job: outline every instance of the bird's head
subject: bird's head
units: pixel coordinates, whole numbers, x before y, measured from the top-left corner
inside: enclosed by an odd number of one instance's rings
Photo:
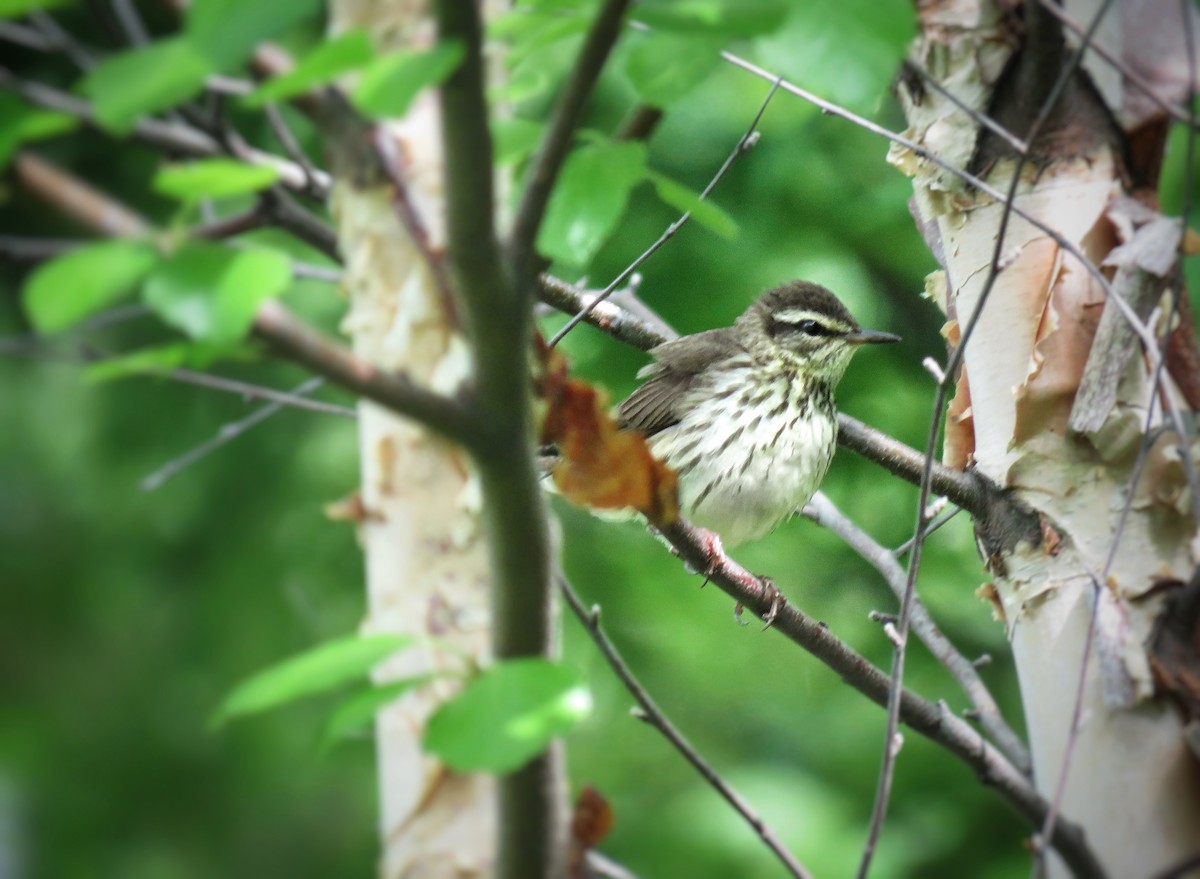
[[[815,377],[835,382],[840,378],[855,350],[862,345],[898,341],[899,337],[892,334],[863,329],[836,296],[822,286],[802,281],[794,281],[774,288],[761,295],[737,320],[736,325],[747,347],[755,357],[783,357]]]

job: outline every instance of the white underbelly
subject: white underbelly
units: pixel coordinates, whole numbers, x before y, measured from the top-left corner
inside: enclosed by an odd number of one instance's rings
[[[820,485],[833,456],[836,425],[832,417],[823,413],[808,412],[801,414],[789,407],[778,414],[764,416],[755,424],[737,416],[699,427],[687,420],[652,437],[651,451],[680,473],[680,501],[683,512],[693,523],[717,532],[728,546],[764,535],[801,508]]]

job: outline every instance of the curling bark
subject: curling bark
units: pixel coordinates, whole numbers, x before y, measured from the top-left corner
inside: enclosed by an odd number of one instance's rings
[[[1039,791],[1052,800],[1065,770],[1061,812],[1081,824],[1111,876],[1146,876],[1180,862],[1200,849],[1200,749],[1187,745],[1197,706],[1172,694],[1157,627],[1168,617],[1195,633],[1195,615],[1184,621],[1177,609],[1196,565],[1190,545],[1196,534],[1196,508],[1181,465],[1181,442],[1161,404],[1168,397],[1187,416],[1198,405],[1191,317],[1171,338],[1171,354],[1149,430],[1158,431],[1139,482],[1131,482],[1153,402],[1154,365],[1095,277],[1048,234],[1013,215],[1000,250],[999,271],[968,344],[945,429],[944,462],[959,468],[974,466],[1039,512],[1044,526],[1038,543],[977,529],[992,581],[982,590],[1007,628],[1017,665]],[[1158,216],[1155,190],[1168,118],[1094,53],[1050,112],[1025,162],[1015,204],[1060,233],[1103,272],[1157,335],[1169,312],[1181,225]],[[918,4],[921,30],[910,57],[956,96],[1024,139],[1077,42],[1034,0],[1016,11],[1007,3],[946,0]],[[947,313],[946,336],[955,345],[987,287],[1004,207],[904,149],[896,148],[890,160],[914,178],[914,212],[942,269],[929,277],[926,288]],[[1179,3],[1154,0],[1118,0],[1107,13],[1096,38],[1153,80],[1163,98],[1188,107],[1187,55]],[[1006,192],[1018,162],[1012,150],[914,77],[901,88],[912,139]],[[1102,4],[1080,0],[1064,6],[1071,19],[1087,27]],[[1067,761],[1081,674],[1084,680],[1076,738]],[[1134,499],[1123,527],[1119,525],[1129,491]],[[1067,869],[1052,857],[1051,872]]]

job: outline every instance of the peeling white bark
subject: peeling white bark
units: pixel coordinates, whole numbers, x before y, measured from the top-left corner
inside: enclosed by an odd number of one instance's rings
[[[1187,579],[1194,567],[1187,548],[1194,525],[1170,435],[1156,445],[1108,575],[1101,580],[1130,478],[1150,399],[1151,363],[1138,353],[1121,372],[1114,405],[1097,432],[1078,435],[1067,424],[1106,298],[1102,288],[1077,260],[1025,220],[1012,216],[1002,251],[1002,268],[966,350],[964,374],[947,429],[945,456],[951,466],[975,466],[1043,514],[1048,535],[1038,548],[1023,545],[990,560],[999,607],[1013,643],[1039,790],[1053,798],[1063,766],[1095,595],[1100,603],[1083,696],[1081,719],[1062,802],[1062,812],[1080,824],[1113,877],[1145,876],[1183,860],[1200,846],[1200,763],[1186,748],[1176,706],[1155,697],[1145,643],[1164,598],[1150,592],[1159,579]],[[995,246],[1002,206],[966,190],[961,183],[904,150],[894,149],[891,160],[914,178],[915,205],[945,269],[926,284],[945,309],[954,340],[979,302]],[[1098,266],[1128,234],[1112,208],[1125,191],[1113,156],[1104,148],[1039,169],[1029,168],[1017,201],[1022,208],[1057,230]],[[982,111],[1009,49],[990,24],[996,20],[991,4],[959,0],[922,5],[924,31],[913,50],[914,57],[969,104]],[[976,126],[948,102],[929,92],[906,103],[910,138],[964,167],[974,148]],[[1005,160],[989,171],[989,182],[1004,191],[1014,167]],[[1083,24],[1090,20],[1096,4],[1070,3],[1067,12]],[[1120,38],[1121,27],[1109,26],[1106,37]],[[1112,82],[1104,82],[1104,94],[1112,100]]]
[[[378,671],[379,682],[462,666],[463,658],[483,662],[489,649],[488,568],[482,529],[478,479],[466,454],[372,404],[360,404],[361,495],[364,518],[360,525],[369,599],[368,631],[413,633],[438,639],[441,646],[409,650]],[[440,298],[423,259],[398,221],[389,184],[359,189],[354,180],[338,180],[331,201],[346,266],[344,284],[350,305],[343,327],[362,358],[443,391],[454,389],[469,376],[468,347]],[[496,821],[493,778],[482,775],[455,776],[421,750],[421,741],[429,716],[457,684],[445,679],[405,696],[380,713],[376,727],[382,851],[380,875],[387,878],[466,879],[491,875]],[[409,194],[436,250],[444,248],[441,142],[435,94],[420,95],[407,117],[386,126],[403,166]],[[335,32],[366,25],[380,49],[421,46],[433,36],[423,2],[377,3],[337,0],[331,4],[331,29]]]

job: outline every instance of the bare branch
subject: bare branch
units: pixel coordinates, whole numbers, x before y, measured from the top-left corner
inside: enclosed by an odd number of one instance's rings
[[[970,700],[979,723],[1003,753],[1026,777],[1032,774],[1032,762],[1028,749],[1017,734],[1006,723],[995,700],[980,676],[974,664],[960,653],[938,627],[921,601],[914,596],[911,614],[911,627],[934,657],[951,673]],[[804,515],[836,534],[859,555],[879,572],[898,599],[902,600],[905,590],[906,575],[895,554],[879,544],[847,517],[823,493],[817,492],[804,509]]]
[[[809,617],[790,604],[780,604],[778,591],[731,560],[715,556],[698,531],[681,520],[669,525],[656,526],[690,568],[704,573],[712,583],[762,619],[774,614],[773,628],[815,656],[876,704],[886,707],[891,689],[889,678],[832,634],[827,626]],[[936,742],[971,768],[984,784],[993,788],[1034,826],[1041,826],[1049,807],[1025,776],[971,726],[945,709],[904,689],[899,689],[900,719],[912,729]],[[1053,846],[1079,876],[1102,877],[1106,874],[1079,827],[1060,818],[1053,830]]]
[[[658,730],[670,743],[697,771],[742,817],[776,856],[790,874],[798,879],[811,879],[811,875],[786,848],[774,832],[753,809],[707,762],[670,721],[636,677],[600,625],[600,607],[595,605],[589,610],[562,573],[556,577],[560,592],[614,672],[640,707],[640,718]]]
[[[424,389],[404,377],[386,373],[354,356],[349,350],[326,338],[299,320],[277,301],[268,301],[260,309],[254,323],[254,332],[276,352],[341,386],[397,413],[415,419],[432,430],[469,448],[477,447],[480,433],[463,400],[452,400]]]
[[[272,402],[257,409],[244,418],[222,425],[214,436],[203,443],[168,461],[139,481],[139,488],[144,492],[154,491],[178,474],[284,409],[285,405],[281,402]],[[325,381],[320,377],[312,377],[289,392],[293,396],[301,397],[317,390]]]
[[[83,180],[28,150],[22,150],[14,157],[13,166],[18,180],[33,193],[83,224],[106,236],[135,236],[148,232],[149,224],[132,209],[110,197]]]

